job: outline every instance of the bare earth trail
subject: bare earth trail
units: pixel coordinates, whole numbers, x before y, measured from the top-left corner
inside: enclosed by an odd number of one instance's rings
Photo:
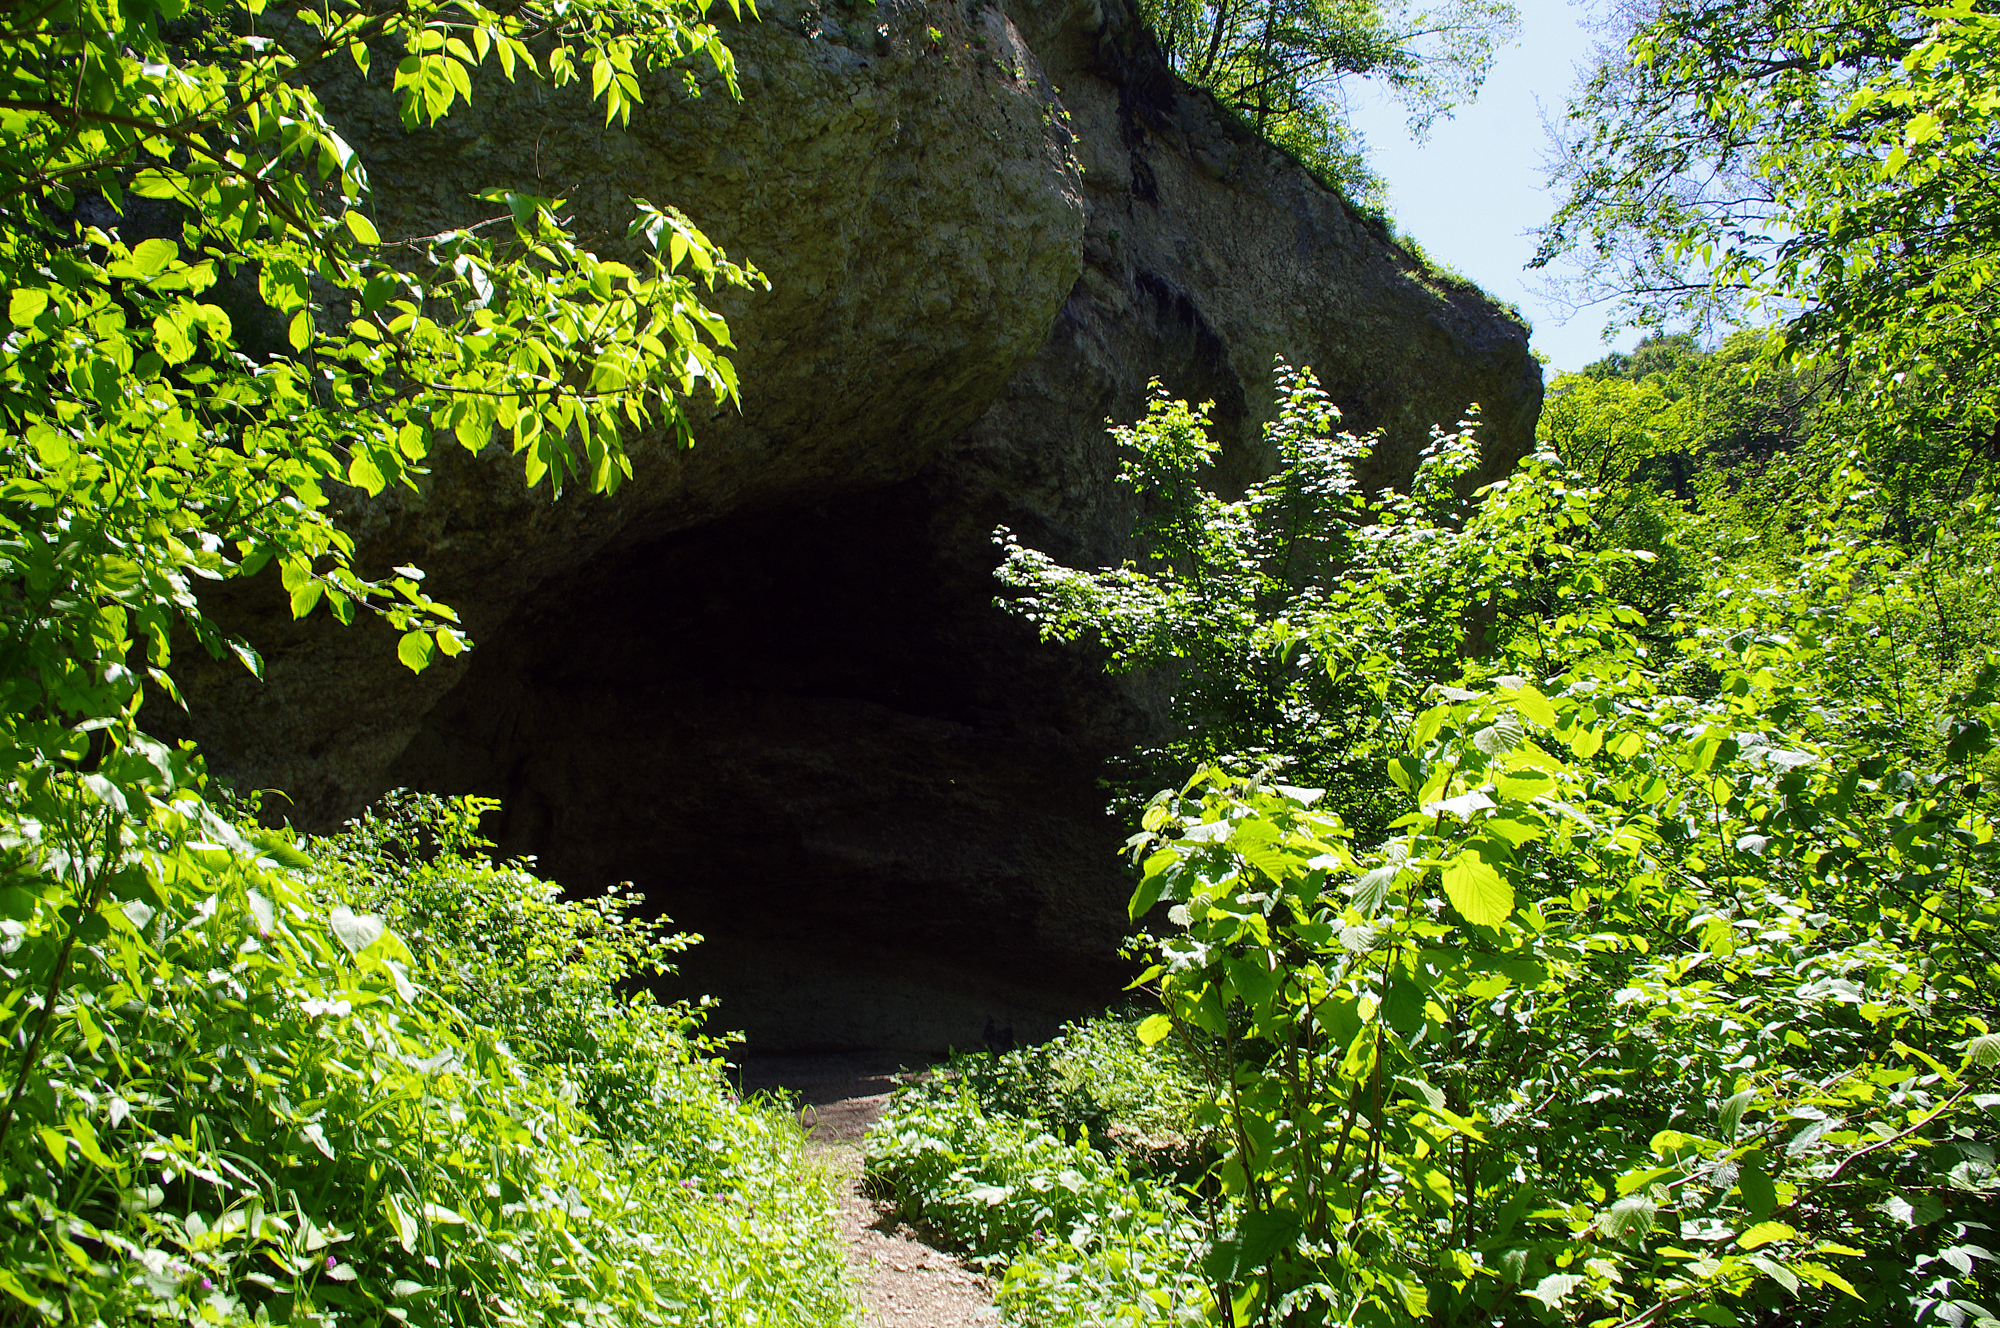
[[[908,1226],[897,1221],[889,1206],[868,1198],[861,1189],[861,1139],[881,1114],[903,1068],[893,1057],[857,1055],[754,1058],[743,1067],[742,1087],[749,1093],[783,1088],[803,1096],[802,1123],[809,1126],[808,1153],[843,1179],[840,1223],[864,1328],[997,1328],[999,1317],[989,1280],[951,1256],[923,1242]]]

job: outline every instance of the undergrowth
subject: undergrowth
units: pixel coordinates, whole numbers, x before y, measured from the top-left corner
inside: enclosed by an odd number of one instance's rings
[[[1169,1046],[1143,1047],[1131,1019],[1107,1017],[1071,1025],[1047,1043],[997,1056],[960,1056],[934,1077],[901,1090],[866,1142],[866,1172],[875,1189],[936,1240],[1002,1275],[998,1300],[1008,1322],[1041,1327],[1204,1324],[1214,1301],[1198,1270],[1208,1233],[1188,1212],[1182,1178],[1202,1170],[1205,1146],[1196,1123],[1197,1081]]]
[[[849,1320],[828,1179],[806,1163],[798,1129],[780,1114],[734,1100],[692,1008],[620,992],[688,941],[626,915],[621,898],[568,902],[519,864],[490,863],[475,829],[484,802],[402,796],[335,837],[301,842],[227,821],[191,798],[154,813],[142,863],[119,882],[121,903],[69,950],[53,1023],[0,1137],[6,1219],[0,1238],[0,1323],[585,1324],[826,1325]],[[4,923],[0,960],[10,991],[49,971],[59,922],[39,910]],[[31,1007],[8,1018],[17,1057],[37,1016]]]

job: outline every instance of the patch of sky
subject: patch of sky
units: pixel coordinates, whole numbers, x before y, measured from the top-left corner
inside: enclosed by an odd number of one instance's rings
[[[1608,305],[1576,307],[1552,288],[1551,273],[1526,268],[1538,245],[1534,231],[1552,216],[1558,201],[1547,188],[1542,164],[1551,147],[1545,125],[1559,121],[1601,38],[1594,28],[1591,7],[1562,0],[1516,0],[1523,22],[1520,39],[1501,51],[1478,99],[1435,123],[1426,141],[1418,144],[1407,131],[1407,113],[1377,86],[1351,79],[1347,89],[1349,117],[1365,139],[1369,163],[1387,182],[1387,210],[1400,233],[1412,237],[1428,256],[1520,310],[1533,325],[1532,347],[1547,357],[1550,378],[1636,344],[1640,334],[1620,329],[1605,340]]]

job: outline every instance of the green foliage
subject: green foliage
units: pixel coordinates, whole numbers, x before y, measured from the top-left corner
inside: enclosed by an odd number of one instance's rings
[[[1380,745],[1392,740],[1426,687],[1452,676],[1481,641],[1537,631],[1545,616],[1573,625],[1565,646],[1638,615],[1605,598],[1605,577],[1632,563],[1633,554],[1598,547],[1591,493],[1562,479],[1553,456],[1538,456],[1475,507],[1459,490],[1480,459],[1472,421],[1455,433],[1435,433],[1408,492],[1361,493],[1352,466],[1376,441],[1333,431],[1338,417],[1311,375],[1278,366],[1279,416],[1266,430],[1283,468],[1232,504],[1200,489],[1196,470],[1214,448],[1202,433],[1204,412],[1157,396],[1141,424],[1113,431],[1128,462],[1124,476],[1149,507],[1138,533],[1151,546],[1144,562],[1094,571],[1066,568],[998,531],[1006,552],[997,576],[1016,593],[1002,604],[1039,625],[1045,640],[1094,636],[1108,648],[1114,670],[1160,668],[1173,678],[1172,715],[1184,730],[1153,763],[1184,766],[1226,758],[1284,765],[1290,776],[1335,787],[1352,814],[1368,819],[1367,802],[1381,800]],[[1565,563],[1550,558],[1585,549],[1596,550]]]
[[[353,540],[330,519],[328,486],[406,484],[440,435],[477,451],[508,429],[531,482],[577,476],[610,490],[629,472],[621,434],[651,424],[688,432],[680,398],[704,381],[722,401],[736,394],[726,326],[699,303],[699,284],[752,282],[681,216],[638,201],[628,243],[648,255],[642,270],[589,253],[563,228],[560,200],[496,192],[479,224],[435,236],[382,238],[370,218],[365,167],[325,120],[309,82],[330,60],[351,58],[366,74],[374,51],[401,50],[392,81],[407,125],[433,124],[471,94],[470,70],[489,61],[563,85],[587,69],[609,116],[629,116],[639,68],[703,52],[729,77],[729,56],[695,6],[672,0],[490,10],[475,3],[235,7],[142,1],[110,9],[66,0],[25,13],[0,46],[0,162],[13,185],[0,200],[0,285],[11,330],[0,344],[0,575],[7,589],[9,717],[40,711],[42,729],[9,738],[60,765],[64,729],[131,710],[145,665],[166,696],[170,628],[180,619],[212,653],[224,645],[200,613],[190,584],[279,566],[295,617],[324,603],[342,622],[367,607],[400,633],[398,656],[414,670],[467,644],[451,611],[422,592],[415,568],[366,578],[352,566]],[[261,350],[238,324],[247,318],[285,327],[285,346]],[[254,672],[262,663],[245,641],[228,644]]]
[[[1192,1126],[1207,1171],[1182,1209],[1208,1231],[1201,1270],[1224,1323],[1986,1323],[2000,1303],[1987,1223],[2000,1197],[2000,1067],[1992,993],[2000,988],[1995,725],[2000,719],[1992,509],[1975,498],[1953,522],[1904,539],[1900,502],[1854,460],[1737,445],[1776,383],[1730,376],[1755,356],[1706,355],[1683,343],[1560,385],[1549,434],[1592,466],[1589,480],[1548,449],[1467,503],[1453,491],[1468,451],[1442,438],[1407,495],[1312,506],[1307,528],[1330,560],[1309,588],[1266,575],[1275,502],[1180,496],[1200,520],[1152,512],[1153,562],[1102,573],[1073,572],[1023,550],[1002,571],[1051,634],[1098,633],[1120,667],[1173,659],[1153,643],[1177,621],[1186,657],[1243,675],[1204,685],[1255,689],[1288,651],[1352,689],[1307,695],[1347,716],[1352,745],[1311,758],[1354,779],[1328,793],[1277,782],[1214,738],[1216,762],[1148,804],[1132,846],[1144,872],[1130,905],[1136,920],[1165,904],[1170,927],[1146,976],[1165,1008],[1137,1029],[1205,1083]],[[1187,409],[1160,402],[1139,429],[1172,427],[1149,455],[1192,456]],[[1297,492],[1303,455],[1354,455],[1356,442],[1287,442],[1275,491]],[[1746,520],[1761,492],[1810,472],[1778,526]],[[1332,423],[1291,383],[1282,427],[1308,434]],[[1326,729],[1235,728],[1289,756]],[[1646,511],[1658,556],[1628,547],[1634,510]],[[1622,603],[1667,564],[1674,593]],[[1691,465],[1689,504],[1667,489],[1676,456]],[[1234,615],[1204,609],[1207,580],[1227,585]],[[1808,410],[1792,437],[1828,427]]]
[[[657,1004],[638,983],[672,972],[672,958],[701,938],[670,932],[664,920],[632,916],[629,897],[617,890],[587,899],[563,899],[560,888],[536,878],[521,864],[494,865],[484,855],[493,846],[478,835],[478,818],[497,804],[479,797],[449,800],[397,791],[337,835],[307,845],[322,890],[357,910],[378,913],[411,947],[423,982],[476,1024],[496,1030],[516,1055],[559,1076],[606,1139],[667,1141],[686,1123],[690,1103],[712,1094],[712,1068],[699,1058],[661,1057],[659,1047],[686,1046],[692,1054],[720,1050],[698,1035],[701,1006]],[[689,1149],[705,1148],[705,1136],[676,1142]]]
[[[999,1300],[1008,1321],[1044,1328],[1085,1328],[1089,1325],[1167,1325],[1205,1322],[1210,1300],[1196,1269],[1202,1240],[1172,1189],[1095,1148],[1082,1128],[1069,1140],[1037,1119],[1011,1113],[1004,1104],[1026,1087],[1028,1097],[1048,1100],[1048,1066],[1102,1063],[1087,1049],[1104,1036],[1094,1025],[1066,1033],[1067,1045],[1038,1066],[1016,1057],[1003,1074],[980,1076],[971,1058],[960,1059],[946,1077],[902,1091],[867,1139],[865,1168],[872,1183],[940,1242],[1004,1273]],[[1131,1031],[1115,1024],[1114,1045],[1128,1042]],[[1054,1089],[1058,1100],[1073,1094],[1074,1086]],[[1154,1082],[1171,1080],[1155,1071]]]
[[[1410,109],[1412,132],[1424,133],[1435,118],[1476,95],[1498,49],[1520,30],[1517,10],[1503,0],[1456,0],[1430,9],[1386,8],[1372,0],[1146,0],[1141,11],[1175,70],[1194,84],[1209,88],[1252,127],[1352,197],[1371,201],[1382,193],[1382,183],[1366,166],[1361,142],[1344,117],[1338,95],[1343,78],[1353,76],[1382,79]]]
[[[1726,5],[1672,0],[1644,11],[1630,28],[1623,58],[1606,58],[1572,106],[1555,178],[1568,197],[1544,235],[1538,263],[1577,257],[1586,286],[1620,296],[1623,315],[1644,326],[1685,319],[1708,324],[1750,312],[1783,319],[1787,355],[1820,361],[1859,407],[1852,422],[1885,473],[1893,464],[1917,464],[1941,483],[1991,449],[2000,418],[2000,373],[1991,353],[2000,197],[1990,167],[2000,120],[1989,77],[2000,49],[2000,17],[1975,0],[1924,8],[1859,0]]]
[[[1091,1214],[1116,1203],[1131,1178],[1090,1147],[1086,1138],[1064,1140],[1033,1121],[987,1110],[968,1085],[952,1085],[941,1091],[902,1095],[869,1136],[866,1151],[867,1176],[909,1216],[979,1262],[999,1262],[1010,1250],[1034,1240],[1067,1233]]]
[[[309,83],[332,61],[351,59],[364,76],[378,53],[397,56],[390,79],[406,128],[435,124],[472,95],[472,72],[490,61],[510,80],[524,72],[558,87],[587,75],[608,119],[629,120],[643,68],[706,54],[734,92],[732,61],[699,5],[682,0],[608,0],[585,9],[535,4],[492,10],[470,0],[392,6],[138,3],[109,10],[69,0],[34,10],[0,50],[10,100],[0,114],[0,161],[15,186],[0,205],[0,275],[13,328],[0,369],[10,433],[33,440],[45,466],[62,476],[66,454],[126,453],[130,435],[162,435],[145,454],[172,474],[197,468],[174,454],[228,438],[246,452],[277,450],[295,471],[287,487],[311,507],[311,485],[337,479],[378,493],[448,434],[476,452],[506,428],[533,481],[578,476],[605,490],[629,474],[620,434],[653,423],[688,434],[678,397],[704,381],[722,401],[736,395],[726,327],[699,303],[696,282],[749,282],[755,272],[728,264],[686,219],[637,200],[628,242],[649,254],[643,270],[601,259],[574,243],[557,200],[495,190],[478,224],[435,236],[381,236],[371,218],[365,166],[325,119]],[[283,328],[288,350],[247,359],[230,314],[213,297],[228,288]]]
[[[305,844],[231,822],[208,805],[199,758],[148,737],[138,717],[146,693],[177,703],[170,648],[177,634],[262,672],[256,649],[208,622],[194,587],[275,566],[294,615],[376,613],[412,670],[468,644],[414,567],[365,577],[332,513],[341,490],[413,483],[437,438],[480,451],[505,429],[529,479],[613,489],[629,472],[623,436],[656,427],[687,440],[686,395],[736,396],[727,329],[700,299],[717,282],[752,283],[680,215],[635,200],[628,264],[599,258],[567,231],[560,200],[491,192],[483,220],[440,236],[381,236],[361,162],[330,128],[311,89],[333,60],[389,58],[406,127],[432,124],[471,95],[475,67],[589,85],[610,119],[628,117],[643,69],[703,55],[733,92],[730,59],[698,5],[669,0],[573,5],[60,3],[17,13],[0,45],[1,281],[8,327],[0,348],[0,880],[0,1322],[834,1323],[848,1316],[824,1180],[805,1168],[795,1127],[731,1100],[688,1010],[618,993],[682,943],[609,901],[568,905],[524,870],[481,858],[476,805],[405,800],[346,836]]]
[[[1283,1300],[1298,1322],[1527,1319],[1521,1296],[1658,1319],[1708,1306],[1751,1318],[1803,1295],[1809,1318],[1863,1323],[1914,1315],[1926,1299],[1991,1300],[1991,1268],[1966,1280],[1923,1272],[1942,1246],[1977,1242],[1997,1187],[1989,1159],[2000,1101],[1983,1049],[1994,972],[1991,795],[1962,776],[1917,777],[1797,720],[1793,651],[1747,649],[1710,702],[1672,696],[1627,661],[1577,668],[1541,687],[1504,675],[1426,712],[1416,725],[1402,833],[1358,855],[1337,816],[1312,811],[1309,798],[1204,775],[1181,794],[1134,906],[1173,900],[1185,934],[1165,943],[1155,972],[1174,1023],[1209,1054],[1217,1120],[1232,1145],[1219,1173],[1244,1210],[1210,1264],[1244,1314]],[[1894,1214],[1927,1197],[1938,1203],[1918,1229]],[[1991,694],[1964,721],[1985,741]]]
[[[95,912],[79,920],[44,907],[4,923],[5,1012],[17,1061],[0,1146],[6,1212],[0,1322],[401,1322],[432,1323],[837,1323],[846,1313],[826,1179],[806,1169],[796,1128],[781,1116],[734,1104],[702,1044],[677,1033],[687,1015],[616,994],[616,978],[661,946],[654,927],[624,922],[615,906],[559,905],[545,882],[472,854],[478,804],[407,800],[354,835],[298,845],[272,832],[245,832],[183,795],[156,810]],[[439,851],[397,873],[382,852],[385,827],[434,839]],[[378,915],[350,906],[363,895],[421,927],[413,949]],[[635,1099],[646,1111],[608,1131],[593,1117]],[[582,1058],[614,1044],[623,1062],[606,1070]]]
[[[1106,1016],[1068,1025],[1048,1041],[996,1056],[963,1055],[951,1062],[950,1079],[975,1098],[984,1112],[1036,1120],[1064,1137],[1081,1133],[1099,1150],[1142,1172],[1178,1173],[1204,1149],[1194,1123],[1199,1095],[1194,1088],[1193,1067],[1174,1055],[1171,1047],[1149,1046],[1140,1035],[1140,1016]],[[904,1091],[906,1096],[925,1092],[923,1085]]]

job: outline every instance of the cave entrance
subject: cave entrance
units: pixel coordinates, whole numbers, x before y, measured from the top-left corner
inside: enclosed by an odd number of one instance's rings
[[[390,784],[502,798],[496,837],[507,855],[535,855],[542,875],[586,893],[631,880],[653,910],[707,939],[685,956],[675,994],[714,994],[723,1004],[712,1026],[745,1030],[753,1052],[885,1049],[925,1052],[977,1046],[989,1019],[1027,1039],[1116,994],[1125,972],[1116,955],[1128,885],[1099,779],[1106,754],[1129,742],[1135,715],[1086,660],[1041,646],[1030,629],[992,608],[991,542],[938,528],[938,509],[914,483],[801,508],[745,514],[618,550],[543,588],[487,639],[390,772]]]

